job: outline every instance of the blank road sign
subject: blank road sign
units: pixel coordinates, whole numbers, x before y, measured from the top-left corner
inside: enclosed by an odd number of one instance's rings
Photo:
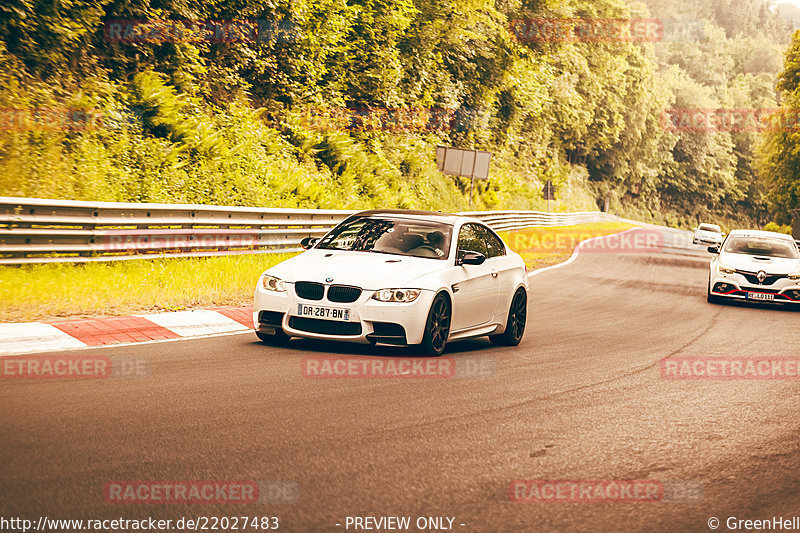
[[[462,157],[460,173],[461,176],[468,177],[472,176],[473,172],[474,165],[475,159],[475,152],[471,150],[464,150]]]
[[[436,150],[437,168],[442,172],[448,175],[462,176],[477,179],[487,179],[488,177],[491,156],[490,152],[475,150],[467,150],[456,148],[438,146]]]
[[[491,157],[492,153],[484,151],[476,151],[475,154],[474,179],[488,179],[489,169]]]
[[[438,170],[441,172],[444,170],[444,165],[445,155],[448,148],[441,146],[437,146],[436,151],[436,157]]]
[[[461,175],[461,164],[463,156],[463,151],[458,149],[446,148],[444,162],[443,173],[451,175]]]

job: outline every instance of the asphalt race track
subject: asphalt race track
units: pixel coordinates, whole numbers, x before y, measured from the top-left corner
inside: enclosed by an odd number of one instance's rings
[[[345,524],[348,516],[453,517],[453,531],[477,532],[552,531],[709,531],[708,519],[717,516],[724,532],[727,518],[762,519],[800,517],[800,382],[795,380],[669,380],[662,377],[660,361],[668,357],[787,357],[800,355],[800,313],[791,310],[706,303],[708,253],[676,232],[664,231],[665,247],[649,253],[581,253],[574,262],[533,276],[526,337],[518,348],[496,348],[483,339],[453,344],[445,355],[461,366],[474,362],[489,370],[473,377],[446,379],[308,379],[300,369],[304,357],[374,356],[383,360],[414,355],[411,350],[295,341],[282,348],[263,345],[251,333],[78,351],[73,354],[126,356],[149,362],[149,377],[132,379],[0,381],[1,516],[65,518],[170,518],[208,516],[279,516],[280,531],[309,532],[365,531]],[[104,497],[104,485],[115,480],[281,480],[297,483],[297,501],[280,504],[109,504]],[[692,487],[692,497],[630,503],[515,502],[509,496],[510,482],[517,480],[657,480],[670,487]]]

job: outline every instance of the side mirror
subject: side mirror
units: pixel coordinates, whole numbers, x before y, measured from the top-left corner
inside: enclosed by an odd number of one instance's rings
[[[719,247],[717,246],[709,246],[707,249],[708,252],[714,254],[719,254],[720,252]]]
[[[466,251],[457,261],[457,266],[466,265],[480,265],[484,263],[486,259],[484,255],[478,252],[470,251]]]
[[[316,244],[319,239],[318,238],[306,237],[300,241],[300,244],[303,249],[308,249],[312,247]]]

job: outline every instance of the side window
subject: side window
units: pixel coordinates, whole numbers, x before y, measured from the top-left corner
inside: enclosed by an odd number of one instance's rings
[[[497,257],[505,255],[505,247],[502,242],[492,231],[485,227],[479,226],[488,253],[486,254],[487,258]]]
[[[470,251],[478,252],[487,256],[487,250],[480,229],[480,227],[475,224],[469,223],[463,225],[460,230],[458,240],[458,253],[460,256],[463,252]]]

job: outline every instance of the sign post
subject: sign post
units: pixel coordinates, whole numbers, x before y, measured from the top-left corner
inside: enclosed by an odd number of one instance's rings
[[[473,201],[473,192],[475,179],[487,179],[489,170],[492,153],[480,150],[464,149],[449,147],[437,146],[436,153],[438,169],[445,174],[471,178],[469,198],[471,208]]]
[[[555,200],[555,189],[550,179],[548,179],[545,184],[543,188],[543,198],[547,200],[547,212],[550,213],[550,200]]]

